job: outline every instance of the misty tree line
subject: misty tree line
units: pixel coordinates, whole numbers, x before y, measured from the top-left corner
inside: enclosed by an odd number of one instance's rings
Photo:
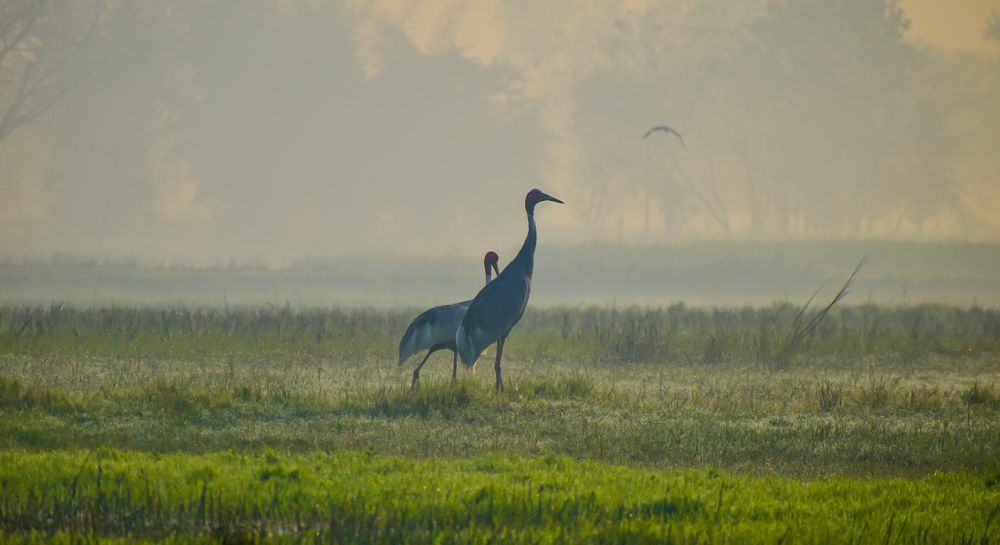
[[[150,7],[137,2],[106,0],[5,0],[0,6],[0,142],[9,137],[21,127],[39,122],[47,112],[68,94],[78,90],[99,78],[111,78],[130,68],[130,63],[136,60],[123,45],[124,39],[140,29],[140,23],[151,14]]]
[[[773,3],[750,20],[722,17],[728,3],[710,0],[694,9],[704,11],[678,27],[666,8],[627,25],[606,44],[607,56],[594,89],[578,96],[576,125],[590,151],[580,157],[581,184],[587,197],[578,202],[591,225],[620,225],[628,200],[646,200],[645,228],[658,221],[668,231],[700,218],[708,232],[762,236],[900,234],[938,215],[971,191],[970,181],[994,180],[998,160],[970,143],[993,137],[1000,120],[1000,61],[980,56],[949,54],[915,46],[903,38],[909,24],[902,9],[893,0],[807,0]],[[225,77],[204,69],[203,55],[225,56],[227,51],[208,53],[220,28],[238,28],[241,20],[281,20],[284,2],[269,0],[234,2],[231,10],[200,10],[195,1],[53,0],[5,0],[0,9],[0,143],[32,124],[52,122],[45,117],[68,95],[125,78],[152,89],[162,104],[197,101],[185,88],[201,78]],[[686,149],[663,141],[641,142],[642,120],[610,117],[602,106],[621,88],[637,88],[656,95],[669,119],[649,118],[648,123],[667,122],[689,132]],[[618,151],[606,141],[619,135],[625,121],[636,134],[635,152]],[[994,14],[985,35],[1000,42],[1000,15]],[[232,48],[261,45],[238,31]],[[162,123],[151,107],[144,124]]]
[[[977,184],[995,184],[998,161],[980,144],[996,139],[1000,116],[1000,61],[982,56],[946,53],[916,46],[903,38],[910,24],[898,4],[890,0],[809,0],[773,3],[753,22],[740,26],[719,24],[711,15],[726,8],[725,3],[705,2],[706,17],[689,29],[684,48],[647,46],[643,51],[626,50],[612,59],[608,77],[621,86],[656,87],[665,107],[650,123],[666,121],[686,133],[686,148],[670,138],[639,147],[645,155],[611,157],[590,153],[582,170],[597,173],[591,223],[613,224],[618,213],[612,202],[645,197],[667,231],[680,229],[695,216],[716,233],[758,236],[867,236],[919,235],[913,228],[937,216],[939,222],[969,220],[946,216],[947,208],[975,193]],[[586,112],[609,95],[600,94],[579,104],[580,126],[594,125],[594,133],[618,134],[617,130]],[[669,36],[671,24],[651,17],[643,34]],[[1000,41],[1000,15],[994,12],[985,37]],[[645,182],[637,185],[625,182],[634,178]]]

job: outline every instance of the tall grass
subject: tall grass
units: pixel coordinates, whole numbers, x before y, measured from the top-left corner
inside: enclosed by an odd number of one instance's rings
[[[938,354],[964,355],[1000,353],[1000,310],[929,305],[906,306],[854,305],[829,307],[818,320],[803,318],[803,308],[785,302],[763,307],[701,308],[677,304],[666,307],[576,307],[530,308],[513,334],[509,350],[522,360],[573,361],[612,365],[672,360],[713,365],[724,360],[771,364],[823,358],[856,359],[871,357],[902,362]],[[0,305],[0,352],[84,353],[108,356],[150,355],[180,357],[218,353],[247,353],[265,350],[317,355],[344,360],[391,359],[396,341],[417,311],[408,309],[358,309],[279,306],[247,307],[226,309],[199,307],[134,308],[130,307],[77,308],[61,304],[46,306]]]

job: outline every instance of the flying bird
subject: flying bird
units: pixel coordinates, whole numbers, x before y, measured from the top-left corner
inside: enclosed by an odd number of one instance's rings
[[[679,140],[683,148],[684,146],[684,140],[682,135],[677,131],[671,127],[664,125],[659,126],[655,126],[649,129],[645,134],[643,138],[647,138],[653,133],[657,131],[661,131],[665,133],[671,133],[675,135]]]
[[[529,298],[537,236],[534,214],[535,207],[539,202],[548,201],[559,203],[564,202],[537,189],[533,189],[526,195],[525,202],[528,224],[528,234],[518,254],[498,276],[478,293],[469,306],[455,335],[455,344],[465,367],[473,367],[483,350],[493,342],[497,342],[495,367],[497,392],[503,391],[502,368],[502,356],[506,338],[523,315]]]
[[[457,353],[455,343],[455,333],[472,300],[434,307],[418,315],[410,324],[404,333],[399,344],[399,365],[418,352],[426,349],[427,353],[414,370],[410,389],[415,389],[419,380],[419,372],[430,356],[438,350],[447,349],[453,351],[453,381],[457,380]],[[485,277],[487,286],[490,282],[494,271],[499,275],[498,263],[500,259],[495,252],[490,251],[485,254],[484,261]]]

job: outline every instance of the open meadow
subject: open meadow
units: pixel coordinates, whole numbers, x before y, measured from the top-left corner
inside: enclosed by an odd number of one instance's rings
[[[493,393],[491,351],[479,363],[480,370],[450,385],[451,354],[432,355],[416,392],[408,389],[413,365],[396,366],[395,349],[399,334],[418,309],[350,309],[289,306],[194,307],[74,307],[63,305],[0,306],[0,532],[10,542],[71,542],[84,539],[246,541],[397,543],[466,542],[676,542],[997,543],[1000,534],[1000,311],[937,305],[851,305],[835,307],[812,336],[790,343],[797,307],[783,303],[754,307],[549,307],[529,310],[505,351],[508,389]]]
[[[1000,545],[1000,0],[588,0],[549,2],[460,0],[0,0],[0,544],[368,544]]]

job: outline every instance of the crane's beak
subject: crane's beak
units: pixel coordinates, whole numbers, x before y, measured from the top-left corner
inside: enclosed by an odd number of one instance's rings
[[[493,262],[490,264],[494,272],[494,277],[498,277],[500,273],[496,262]]]
[[[543,193],[543,196],[541,200],[546,201],[550,201],[555,202],[560,204],[564,204],[565,203],[561,200],[552,196]]]

